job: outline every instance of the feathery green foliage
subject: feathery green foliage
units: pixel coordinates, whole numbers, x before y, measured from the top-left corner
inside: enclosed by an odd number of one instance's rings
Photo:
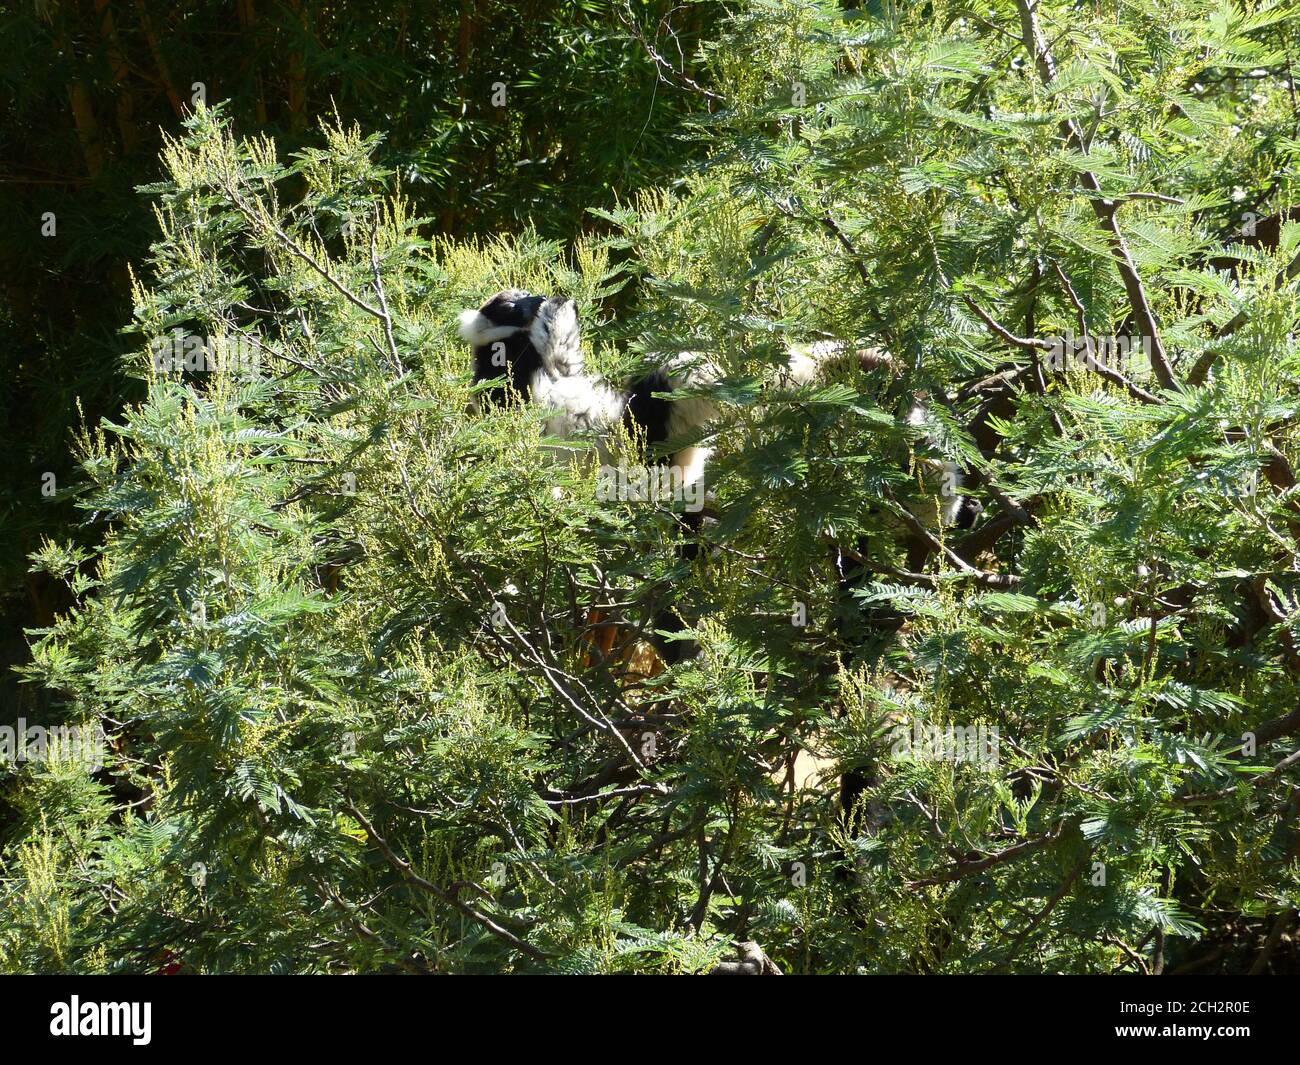
[[[97,774],[56,759],[13,766],[9,789],[24,817],[3,850],[0,963],[5,969],[147,971],[174,957],[196,971],[415,971],[701,972],[751,938],[786,972],[1091,972],[1267,966],[1264,934],[1298,907],[1294,746],[1300,733],[1295,442],[1298,225],[1285,220],[1267,242],[1245,220],[1288,208],[1297,119],[1288,74],[1294,7],[1214,2],[867,6],[746,0],[711,46],[694,133],[708,158],[673,184],[599,213],[608,229],[563,246],[530,233],[476,241],[431,240],[357,128],[326,124],[319,145],[283,162],[267,139],[239,140],[219,112],[201,111],[165,150],[151,277],[134,295],[145,402],[86,436],[78,504],[107,531],[93,559],[50,543],[35,561],[75,587],[76,607],[40,638],[29,677],[59,695],[70,721],[107,732],[107,768]],[[455,314],[507,284],[578,299],[593,367],[620,380],[647,354],[706,350],[721,368],[710,513],[692,561],[669,507],[597,501],[585,442],[544,450],[539,409],[472,411],[467,353],[454,335]],[[155,373],[147,348],[174,329],[251,341],[262,362],[254,373]],[[771,386],[787,345],[822,338],[886,347],[893,359],[788,390]],[[648,678],[589,639],[615,622],[627,646],[672,606],[699,652]],[[960,463],[984,512],[969,532],[933,524],[941,461]],[[1110,360],[1058,359],[1065,336],[1124,339]],[[930,396],[923,425],[908,419],[918,391]]]

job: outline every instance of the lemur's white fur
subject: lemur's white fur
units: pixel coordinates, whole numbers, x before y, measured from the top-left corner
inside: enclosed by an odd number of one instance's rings
[[[582,374],[584,364],[581,348],[581,335],[575,300],[548,301],[540,306],[529,327],[530,341],[541,356],[547,375],[567,377]]]
[[[478,347],[499,340],[503,340],[519,330],[516,326],[498,326],[477,310],[470,309],[461,312],[459,316],[458,335],[472,347]]]
[[[717,404],[706,395],[688,395],[675,400],[669,409],[667,432],[670,440],[678,439],[713,420],[718,414]],[[684,352],[670,359],[665,366],[670,389],[674,391],[715,385],[721,375],[715,365],[698,353]],[[686,487],[702,484],[705,468],[714,450],[700,442],[683,447],[672,455],[671,465],[679,469],[681,483]]]
[[[574,300],[543,304],[529,327],[530,340],[541,358],[543,366],[533,374],[530,384],[532,399],[540,406],[557,412],[545,422],[546,435],[565,439],[582,430],[606,431],[622,418],[627,402],[626,395],[603,381],[585,374],[580,332]]]
[[[952,461],[939,462],[933,459],[924,459],[923,464],[924,468],[942,475],[937,518],[942,525],[949,526],[955,524],[962,506],[962,497],[957,490],[964,484],[960,467]],[[928,407],[922,399],[916,398],[905,419],[909,426],[922,427],[930,416]],[[919,519],[932,521],[935,516],[917,512],[918,508],[912,507],[912,511]]]
[[[825,364],[846,354],[848,347],[845,343],[833,340],[821,340],[805,344],[792,344],[789,349],[787,365],[781,369],[781,382],[787,386],[797,386],[809,383],[816,379]]]
[[[546,433],[562,439],[582,430],[606,431],[623,419],[629,395],[584,372],[580,329],[574,300],[544,304],[529,327],[530,339],[543,364],[530,381],[532,396],[539,405],[559,412],[546,420]],[[663,363],[669,391],[703,390],[718,382],[722,373],[707,357],[695,352],[681,352]],[[719,414],[716,402],[707,395],[686,395],[673,401],[668,412],[667,434],[670,441],[683,438],[711,422]],[[811,382],[828,359],[844,354],[846,345],[825,341],[791,348],[789,364],[780,371],[783,385],[790,386]],[[670,464],[680,470],[680,482],[688,487],[701,481],[713,449],[702,443],[691,443],[673,453]],[[607,454],[601,443],[602,458]]]

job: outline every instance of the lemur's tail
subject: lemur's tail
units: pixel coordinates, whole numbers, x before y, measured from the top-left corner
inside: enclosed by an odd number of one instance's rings
[[[812,383],[831,365],[853,358],[866,370],[889,363],[891,357],[881,348],[860,349],[847,342],[834,340],[822,340],[789,345],[787,362],[778,370],[778,382],[781,387],[796,387]],[[721,374],[716,365],[699,353],[686,352],[672,358],[664,367],[664,373],[672,390],[696,389],[705,392],[720,379]],[[669,436],[675,436],[700,427],[715,417],[718,412],[717,403],[705,393],[681,398],[673,403],[669,426]]]

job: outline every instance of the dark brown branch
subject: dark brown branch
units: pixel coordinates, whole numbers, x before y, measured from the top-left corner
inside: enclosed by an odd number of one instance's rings
[[[1172,801],[1179,805],[1201,805],[1216,802],[1230,797],[1238,792],[1236,787],[1228,787],[1212,793],[1195,794],[1175,797]],[[1300,763],[1300,748],[1283,759],[1269,771],[1250,780],[1249,787],[1254,788],[1279,776],[1288,769]],[[1256,743],[1268,742],[1260,740],[1258,731],[1256,731]]]
[[[1052,352],[1064,341],[1055,342],[1035,337],[1021,337],[1013,334],[999,323],[967,295],[964,300],[992,333],[1010,345],[1034,352],[1043,351]],[[1120,372],[1093,358],[1088,358],[1083,365],[1105,379],[1126,389],[1133,397],[1146,404],[1158,404],[1160,399],[1137,385]],[[1083,305],[1077,304],[1080,311]],[[1089,343],[1087,350],[1092,350]]]
[[[1059,839],[1064,827],[1059,826],[1051,832],[1025,840],[992,854],[973,859],[959,858],[947,869],[935,875],[910,882],[907,887],[916,888],[954,882],[979,873],[1032,852]]]
[[[712,101],[724,101],[723,97],[701,86],[684,71],[680,71],[655,48],[637,22],[629,4],[626,8],[626,13],[620,11],[619,18],[633,38],[639,42],[655,65],[657,77],[665,84],[678,89],[685,88]]]
[[[1085,340],[1089,340],[1090,335],[1087,323],[1086,309],[1070,280],[1059,263],[1052,261],[1053,269],[1075,311],[1081,335]]]
[[[1053,895],[1045,906],[1019,934],[1009,949],[1007,957],[1003,963],[1004,967],[1009,968],[1012,964],[1030,935],[1051,913],[1069,892],[1075,881],[1088,866],[1088,856],[1085,856],[1068,874],[1057,891]]]
[[[937,551],[960,570],[985,585],[996,588],[1007,588],[1019,583],[1019,578],[1013,575],[993,573],[974,566],[967,562],[951,548],[933,534],[918,518],[905,508],[896,504],[898,515],[910,532],[933,551]],[[886,497],[893,501],[892,493],[886,492]]]
[[[1188,375],[1188,384],[1195,386],[1202,384],[1221,353],[1216,347],[1201,355]],[[1221,339],[1231,335],[1245,325],[1249,318],[1249,312],[1243,308],[1230,320],[1213,331],[1214,340]],[[1277,281],[1278,286],[1300,275],[1300,254],[1297,254],[1288,265],[1282,276]]]
[[[1020,337],[1013,334],[994,319],[969,296],[963,296],[963,300],[992,333],[1010,345],[1029,351],[1052,351],[1055,346],[1052,342],[1037,337]]]
[[[709,975],[783,975],[781,971],[755,941],[745,941],[732,944],[736,955],[735,960],[719,962],[714,968],[710,970]]]
[[[364,939],[380,950],[396,965],[405,971],[414,975],[429,975],[433,970],[417,963],[414,959],[398,955],[392,946],[362,920],[358,908],[323,883],[312,877],[319,898],[332,904],[339,909],[344,920]]]
[[[1298,912],[1294,909],[1286,909],[1277,916],[1272,925],[1264,943],[1258,955],[1248,971],[1248,975],[1263,975],[1267,969],[1268,963],[1286,931],[1295,920]]]

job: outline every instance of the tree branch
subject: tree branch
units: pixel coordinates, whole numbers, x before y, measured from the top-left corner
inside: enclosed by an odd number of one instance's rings
[[[911,889],[954,882],[987,870],[1001,864],[1015,859],[1056,841],[1062,834],[1063,826],[1059,826],[1049,833],[1028,839],[997,852],[974,859],[958,859],[947,869],[935,875],[910,882],[907,886]]]
[[[1165,353],[1154,314],[1135,262],[1117,222],[1116,213],[1118,201],[1103,194],[1099,180],[1092,171],[1083,171],[1079,181],[1090,195],[1090,202],[1099,224],[1108,237],[1112,253],[1127,294],[1134,320],[1141,336],[1149,343],[1152,369],[1160,386],[1172,391],[1181,391]],[[1025,48],[1030,53],[1043,86],[1050,87],[1056,77],[1056,65],[1049,46],[1042,36],[1036,13],[1037,4],[1026,0],[1016,0]],[[1068,145],[1086,157],[1088,152],[1082,132],[1074,120],[1067,118],[1059,126]],[[1157,194],[1139,194],[1147,199]]]

